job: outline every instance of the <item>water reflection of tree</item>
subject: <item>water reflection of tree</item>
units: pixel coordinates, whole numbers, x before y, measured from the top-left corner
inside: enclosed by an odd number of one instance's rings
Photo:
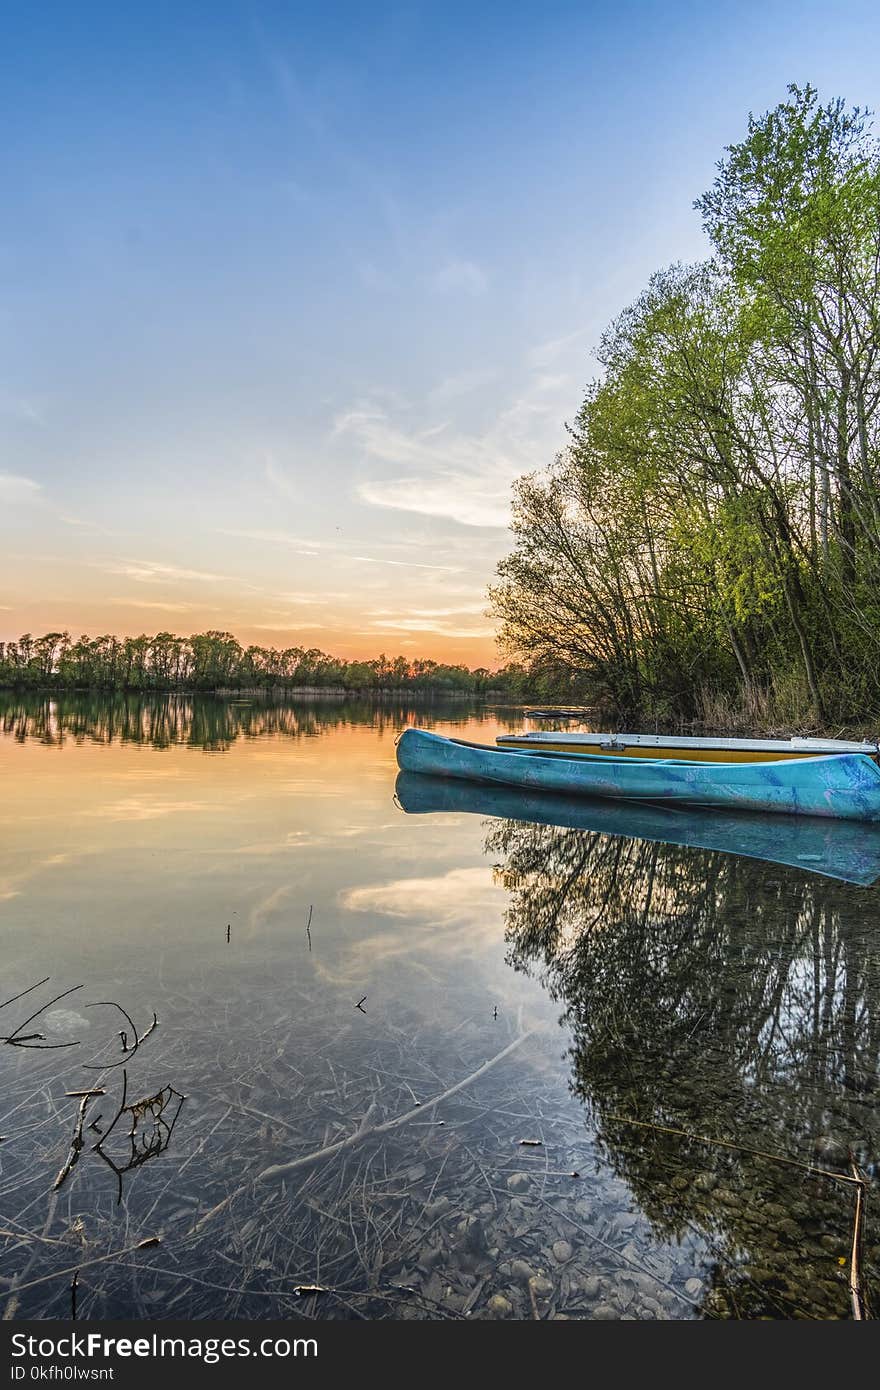
[[[163,747],[179,744],[217,750],[231,746],[237,740],[273,735],[295,738],[309,737],[345,725],[363,725],[396,731],[406,721],[430,728],[438,719],[479,715],[481,708],[466,701],[427,701],[417,707],[395,698],[352,699],[329,696],[314,701],[255,696],[252,700],[168,694],[138,695],[0,693],[0,732],[21,742],[32,740],[60,747],[65,741],[102,743],[127,742]]]
[[[511,894],[506,923],[511,962],[519,969],[540,969],[572,1030],[573,1085],[587,1105],[610,1157],[663,1237],[676,1237],[696,1225],[717,1255],[715,1306],[721,1312],[780,1315],[846,1316],[848,1305],[844,1260],[852,1232],[852,1194],[845,1186],[743,1151],[753,1148],[848,1174],[851,1153],[871,1170],[880,1147],[880,1117],[876,1103],[880,1036],[880,940],[875,929],[876,895],[828,880],[707,851],[614,838],[581,831],[499,822],[486,843]],[[880,1232],[869,1201],[868,1260],[878,1264]],[[669,1129],[729,1141],[741,1147],[727,1149],[670,1134]]]

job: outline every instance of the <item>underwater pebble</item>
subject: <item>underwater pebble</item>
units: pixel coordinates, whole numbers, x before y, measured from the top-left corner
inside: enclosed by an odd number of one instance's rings
[[[513,1305],[504,1295],[496,1294],[489,1299],[487,1306],[490,1316],[497,1318],[509,1317],[513,1312]]]
[[[606,1303],[597,1305],[592,1312],[592,1318],[596,1320],[617,1320],[619,1316],[618,1312],[611,1305]]]
[[[535,1297],[544,1299],[548,1298],[552,1295],[554,1287],[551,1281],[543,1276],[539,1275],[532,1277],[529,1281],[529,1286]]]

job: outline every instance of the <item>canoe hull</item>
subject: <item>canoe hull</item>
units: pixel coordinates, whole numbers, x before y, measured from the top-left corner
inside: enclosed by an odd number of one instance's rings
[[[641,802],[818,816],[861,821],[880,821],[880,770],[870,757],[860,754],[817,757],[786,762],[747,764],[616,758],[606,755],[550,753],[488,747],[447,738],[417,729],[406,729],[397,743],[397,758],[401,770],[524,789]]]

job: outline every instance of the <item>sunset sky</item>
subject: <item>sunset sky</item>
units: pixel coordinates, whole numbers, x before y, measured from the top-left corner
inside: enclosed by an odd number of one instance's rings
[[[693,201],[710,183],[724,145],[744,134],[747,112],[776,105],[792,80],[873,108],[880,100],[880,9],[873,0],[625,3],[271,3],[40,3],[5,7],[0,24],[3,212],[0,234],[0,639],[54,629],[95,634],[224,629],[262,645],[311,645],[344,656],[402,653],[490,665],[497,661],[484,590],[506,548],[510,481],[551,461],[596,364],[590,355],[602,328],[639,291],[654,268],[707,253]]]

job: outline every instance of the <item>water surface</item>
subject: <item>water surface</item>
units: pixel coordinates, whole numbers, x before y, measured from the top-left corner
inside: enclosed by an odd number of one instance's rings
[[[869,1179],[861,1278],[876,1291],[880,932],[872,837],[843,841],[832,828],[795,840],[784,825],[741,832],[709,817],[672,828],[615,808],[520,804],[403,786],[395,801],[394,736],[409,722],[490,742],[498,731],[526,727],[518,712],[466,706],[147,699],[22,698],[0,694],[0,1002],[29,989],[0,1012],[0,1237],[3,1253],[0,1297],[7,1317],[69,1317],[76,1269],[78,1317],[567,1318],[851,1317],[852,1164]]]

